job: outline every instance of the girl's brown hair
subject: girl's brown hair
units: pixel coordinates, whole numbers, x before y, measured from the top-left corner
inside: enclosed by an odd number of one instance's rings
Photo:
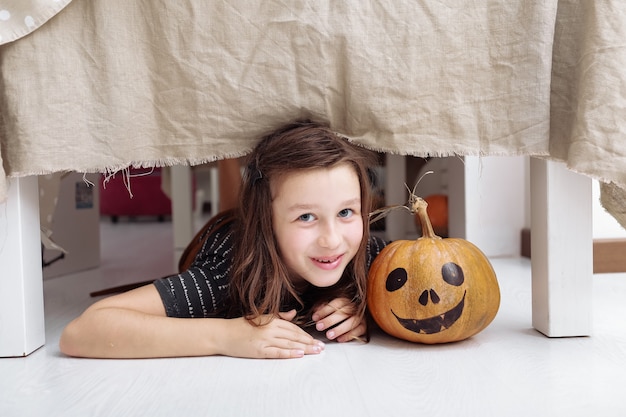
[[[368,168],[376,163],[375,153],[350,143],[347,139],[339,136],[325,125],[305,120],[289,124],[263,137],[247,159],[239,202],[233,274],[231,285],[231,300],[239,305],[233,306],[246,317],[252,319],[264,314],[277,315],[285,306],[294,304],[299,311],[297,321],[300,325],[310,319],[311,311],[316,305],[340,297],[351,299],[356,307],[355,315],[363,318],[365,309],[367,243],[369,239],[369,225],[368,214],[371,209],[371,188]],[[361,190],[361,213],[364,235],[357,253],[347,267],[338,283],[328,288],[310,288],[302,296],[294,289],[286,266],[282,260],[273,231],[272,218],[272,198],[269,181],[294,171],[334,167],[343,163],[351,164],[359,178]]]

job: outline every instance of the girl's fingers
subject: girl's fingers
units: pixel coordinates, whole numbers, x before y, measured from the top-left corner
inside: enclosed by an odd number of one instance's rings
[[[328,329],[325,334],[328,339],[340,342],[346,342],[364,336],[367,331],[367,327],[364,321],[360,320],[353,316],[355,308],[353,304],[347,298],[337,298],[326,304],[319,307],[314,313],[312,318],[316,323],[315,327],[319,332]]]
[[[320,341],[315,341],[311,345],[284,339],[275,339],[271,345],[265,347],[264,351],[265,353],[265,357],[280,358],[297,358],[305,356],[303,355],[320,354],[324,349],[324,344]]]
[[[363,322],[347,333],[345,333],[340,336],[338,336],[336,340],[341,343],[345,342],[349,342],[353,340],[358,338],[362,338],[366,337],[367,333],[367,325]]]
[[[282,333],[272,337],[273,343],[275,346],[286,349],[293,349],[304,350],[305,354],[314,353],[319,353],[324,347],[323,342],[315,339],[309,335],[304,336],[298,333],[290,332]]]
[[[317,322],[315,327],[318,331],[322,331],[328,329],[341,323],[353,316],[340,312],[336,312],[332,314]]]
[[[234,319],[230,337],[225,338],[223,351],[232,356],[258,358],[296,358],[311,354],[320,354],[324,349],[324,344],[314,338],[296,325],[288,321],[267,315],[259,317],[252,322],[244,318]]]
[[[325,346],[323,342],[317,340],[298,326],[290,322],[283,320],[275,320],[275,327],[274,331],[269,329],[269,337],[272,342],[273,347],[281,350],[279,357],[300,357],[309,354],[318,354],[323,351]]]
[[[350,317],[354,314],[354,306],[347,298],[338,298],[325,305],[321,306],[313,315],[312,318],[316,323],[316,328],[319,332],[337,325]]]
[[[264,358],[269,359],[280,359],[299,358],[304,356],[304,351],[296,349],[283,349],[276,347],[269,347],[264,350]]]
[[[337,312],[342,312],[348,316],[354,314],[354,306],[348,299],[344,298],[337,298],[328,303],[323,305],[316,309],[314,313],[312,318],[315,322],[325,318],[330,315]]]
[[[326,332],[326,336],[328,339],[333,340],[349,332],[358,326],[357,319],[353,316],[344,320],[339,324],[333,327]]]
[[[354,323],[351,323],[352,328],[347,326],[343,328],[342,327],[344,323],[336,328],[332,329],[327,333],[333,332],[333,338],[338,342],[348,342],[353,340],[357,338],[361,338],[366,335],[367,331],[367,327],[364,321],[355,326]]]

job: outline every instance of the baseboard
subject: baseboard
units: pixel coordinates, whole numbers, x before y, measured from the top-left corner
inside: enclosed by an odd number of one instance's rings
[[[594,239],[593,246],[593,255],[594,273],[605,273],[626,272],[626,239]]]
[[[593,244],[593,273],[617,273],[626,272],[626,239],[616,238],[618,239],[594,239]],[[530,229],[525,228],[521,232],[521,256],[530,258],[531,254],[530,243]]]

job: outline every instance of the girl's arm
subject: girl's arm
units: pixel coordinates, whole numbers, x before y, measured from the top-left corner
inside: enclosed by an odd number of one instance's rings
[[[70,356],[101,358],[138,358],[222,355],[257,358],[289,358],[318,353],[323,350],[323,344],[291,322],[295,312],[283,313],[280,318],[261,317],[265,325],[255,326],[244,318],[228,319],[187,319],[166,317],[162,302],[153,284],[101,300],[92,305],[80,316],[68,324],[61,335],[60,350]]]

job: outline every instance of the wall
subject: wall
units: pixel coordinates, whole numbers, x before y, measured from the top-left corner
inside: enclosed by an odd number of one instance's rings
[[[528,159],[524,157],[477,157],[449,158],[448,176],[449,182],[450,236],[464,238],[478,246],[488,257],[503,257],[518,256],[521,252],[521,241],[520,234],[527,220],[526,194],[528,170]]]

